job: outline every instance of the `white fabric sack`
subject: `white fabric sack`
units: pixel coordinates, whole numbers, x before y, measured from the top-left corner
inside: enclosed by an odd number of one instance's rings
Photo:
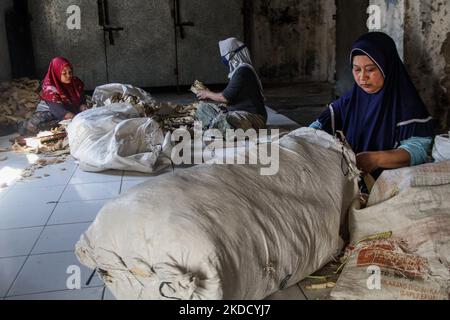
[[[136,171],[147,173],[155,172],[169,165],[170,159],[161,154],[171,147],[157,122],[148,118],[140,118],[139,110],[127,103],[116,103],[104,107],[91,109],[77,115],[69,125],[67,129],[71,154],[75,158],[80,161],[80,168],[85,171],[102,171],[110,169]]]
[[[106,105],[111,104],[108,100],[112,97],[117,94],[127,95],[131,95],[136,97],[140,99],[144,104],[150,105],[156,102],[149,93],[140,88],[132,86],[132,85],[116,83],[112,83],[97,87],[93,93],[92,100],[96,107],[101,107]]]
[[[343,243],[339,235],[339,229],[349,206],[358,194],[357,181],[353,175],[344,176],[342,168],[342,147],[331,135],[304,127],[278,140],[280,147],[280,171],[274,176],[261,176],[259,165],[201,165],[150,178],[104,206],[94,222],[76,245],[76,255],[82,264],[96,269],[117,299],[262,299],[282,288],[292,286],[322,267],[341,250]],[[326,148],[307,141],[322,141]],[[349,152],[353,165],[356,156]]]
[[[350,223],[351,243],[355,244],[366,237],[391,231],[394,237],[388,239],[367,241],[357,244],[330,296],[335,299],[432,300],[449,298],[450,280],[449,268],[450,264],[450,161],[434,164],[428,164],[384,172],[375,184],[369,199],[367,208],[359,210],[356,202],[350,211]],[[378,267],[381,273],[378,288],[369,286],[372,280],[377,281],[368,272],[368,267]]]
[[[436,136],[434,145],[432,153],[433,158],[436,162],[447,161],[445,160],[450,160],[450,131],[448,135],[444,135]]]

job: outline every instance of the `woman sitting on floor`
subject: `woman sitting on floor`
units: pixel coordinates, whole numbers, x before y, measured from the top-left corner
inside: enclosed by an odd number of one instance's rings
[[[219,129],[224,135],[227,129],[242,129],[245,131],[249,129],[257,129],[265,128],[267,119],[267,113],[264,103],[264,99],[262,87],[260,80],[252,65],[249,50],[244,44],[235,38],[230,38],[219,43],[219,46],[223,63],[230,68],[230,72],[228,76],[230,82],[224,91],[220,93],[215,93],[209,90],[201,90],[197,93],[197,97],[202,100],[209,100],[227,105],[226,109],[221,109],[218,104],[202,102],[199,107],[196,114],[196,119],[202,122],[204,129]]]
[[[77,114],[87,109],[86,100],[84,93],[84,83],[78,78],[73,76],[73,68],[69,61],[61,57],[56,57],[51,62],[47,73],[42,83],[41,100],[37,107],[36,111],[31,118],[20,123],[18,129],[20,135],[25,136],[31,136],[35,135],[40,131],[49,129],[60,121],[71,119]]]
[[[352,90],[329,106],[310,127],[324,130],[333,135],[337,130],[342,131],[357,156],[357,164],[360,170],[367,174],[372,174],[373,178],[378,178],[383,169],[393,169],[421,164],[425,163],[432,146],[433,138],[433,121],[411,80],[400,58],[394,41],[386,34],[379,32],[373,32],[362,36],[353,46],[351,53],[351,62],[355,83]]]

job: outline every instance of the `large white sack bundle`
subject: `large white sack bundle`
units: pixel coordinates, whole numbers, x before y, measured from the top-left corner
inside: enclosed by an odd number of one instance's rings
[[[440,135],[436,136],[435,141],[433,148],[432,155],[434,160],[437,162],[445,161],[450,160],[450,131],[449,134],[445,135]]]
[[[369,199],[367,208],[360,210],[356,204],[350,211],[350,229],[352,246],[348,250],[348,261],[331,295],[334,299],[363,299],[408,300],[413,299],[424,300],[449,299],[450,284],[450,161],[423,165],[384,172],[375,184]],[[370,236],[392,232],[392,236],[386,235],[378,240]]]
[[[147,173],[154,172],[169,165],[171,160],[166,157],[162,156],[163,151],[171,145],[166,139],[158,123],[152,119],[139,117],[141,110],[128,103],[116,103],[103,107],[91,109],[77,115],[69,125],[67,129],[71,155],[80,162],[80,168],[85,171],[102,171],[111,169],[137,171]]]
[[[117,299],[262,299],[285,287],[293,285],[322,267],[341,251],[343,242],[339,235],[341,223],[352,200],[358,197],[357,177],[353,174],[355,155],[346,149],[344,160],[342,145],[333,137],[323,132],[304,127],[275,142],[280,146],[279,172],[272,176],[261,176],[259,165],[200,165],[154,177],[135,187],[103,207],[94,222],[76,245],[76,255],[82,264],[96,269]]]

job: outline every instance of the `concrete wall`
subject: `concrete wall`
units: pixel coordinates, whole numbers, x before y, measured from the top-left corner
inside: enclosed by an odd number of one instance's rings
[[[13,1],[11,0],[2,0],[0,3],[0,81],[9,80],[11,79],[11,68],[9,55],[7,39],[5,21],[5,13],[6,9],[12,7]]]
[[[398,45],[400,53],[411,76],[424,101],[433,117],[439,122],[440,130],[447,131],[450,127],[450,0],[429,0],[425,1],[411,0],[370,0],[371,4],[380,5],[383,13],[382,26],[381,30],[392,36]]]
[[[421,1],[413,0],[406,1],[405,32],[404,42],[405,50],[405,59],[407,67],[415,84],[433,116],[438,120],[442,129],[448,129],[450,126],[450,73],[450,1],[434,0]]]
[[[406,0],[370,0],[370,4],[379,6],[381,10],[381,30],[386,33],[390,35],[396,43],[399,54],[403,60],[404,54],[405,14],[405,10]],[[411,0],[416,1],[418,0]]]
[[[334,81],[335,65],[335,37],[336,33],[334,16],[336,12],[335,1],[325,0],[255,0],[250,3],[251,16],[250,20],[251,30],[250,35],[252,48],[253,61],[261,76],[265,82],[318,81]]]

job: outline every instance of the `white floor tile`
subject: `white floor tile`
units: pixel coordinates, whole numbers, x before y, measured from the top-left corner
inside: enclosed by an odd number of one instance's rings
[[[14,188],[7,193],[0,201],[0,207],[7,207],[14,206],[19,204],[23,206],[28,205],[32,206],[37,205],[41,205],[49,203],[53,203],[58,201],[65,187],[63,186],[52,186],[48,187],[42,187],[18,188]]]
[[[17,134],[10,134],[12,135],[5,136],[1,136],[0,139],[0,148],[7,148],[11,146],[11,142],[9,140],[14,137],[19,135]]]
[[[17,256],[28,255],[33,247],[34,244],[38,238],[43,228],[44,227],[36,227],[32,228],[17,229],[5,230],[0,230],[0,258],[7,257],[12,257]]]
[[[6,195],[11,189],[11,187],[8,187],[4,188],[0,188],[0,202],[2,198],[2,197]]]
[[[307,299],[303,293],[298,286],[299,285],[294,285],[289,288],[279,291],[272,295],[266,298],[266,300],[307,300]]]
[[[6,298],[6,300],[101,300],[102,297],[103,287],[95,287],[93,288],[87,288],[76,290],[72,290],[58,291],[42,293],[26,295],[15,296]]]
[[[30,256],[22,269],[8,294],[10,296],[22,295],[35,293],[56,291],[61,290],[67,290],[67,281],[73,279],[75,273],[67,273],[69,266],[80,266],[81,287],[87,287],[86,283],[93,271],[81,265],[73,252],[59,253],[39,255]],[[96,274],[92,279],[89,287],[101,286],[104,284]]]
[[[117,182],[94,183],[90,184],[82,184],[68,185],[61,199],[61,202],[68,202],[90,200],[96,200],[111,199],[117,197],[119,193],[121,182]]]
[[[70,184],[84,184],[91,183],[110,182],[121,181],[122,177],[122,170],[110,170],[102,172],[88,172],[82,171],[79,167],[73,176],[70,181]]]
[[[141,180],[150,179],[159,175],[163,173],[164,172],[162,172],[158,174],[151,174],[138,172],[128,171],[124,171],[123,177],[123,181]]]
[[[24,169],[29,167],[36,162],[39,158],[39,156],[35,154],[31,154],[10,152],[5,152],[7,153],[2,153],[2,156],[6,156],[8,158],[4,161],[0,161],[0,185],[5,183],[10,187],[14,185],[19,179],[20,181]]]
[[[6,295],[7,291],[14,280],[20,269],[25,261],[26,257],[15,257],[11,258],[4,258],[0,259],[0,298]]]
[[[51,214],[55,207],[55,204],[40,204],[21,205],[20,203],[16,205],[4,207],[0,207],[0,229],[23,228],[37,226],[44,226]]]
[[[105,294],[103,300],[117,300],[114,295],[113,295],[109,289],[109,288],[106,287]]]
[[[65,251],[71,251],[75,250],[75,245],[78,241],[83,233],[87,230],[91,223],[83,223],[79,224],[72,224],[60,225],[46,226],[39,239],[31,254],[38,254],[58,252]]]
[[[100,210],[108,200],[94,200],[90,201],[68,202],[63,203],[59,203],[54,211],[48,224],[51,225],[56,224],[77,223],[86,222],[90,222],[94,220]]]
[[[33,177],[25,179],[14,184],[14,188],[23,188],[43,186],[63,186],[67,185],[77,167],[77,165],[72,161],[65,161],[67,162],[47,166],[41,169],[35,170]]]
[[[138,180],[124,181],[122,182],[121,193],[122,194],[129,190],[135,186],[136,186],[148,180],[144,179],[141,179],[143,180]]]

